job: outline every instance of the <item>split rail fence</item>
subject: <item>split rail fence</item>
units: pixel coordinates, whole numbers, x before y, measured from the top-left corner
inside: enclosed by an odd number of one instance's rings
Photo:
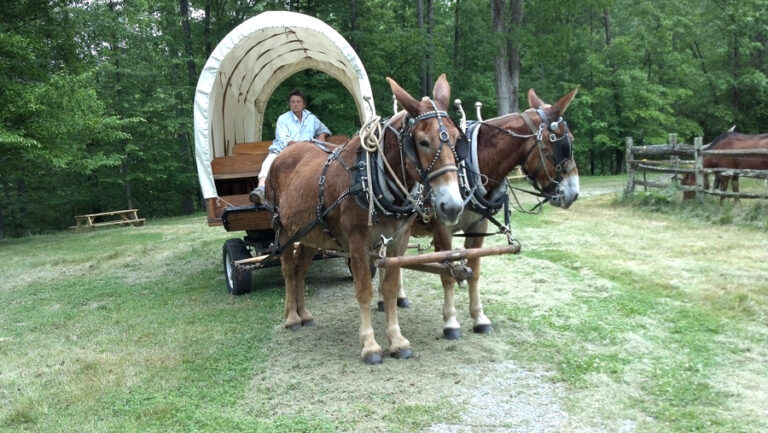
[[[625,194],[633,194],[636,186],[660,188],[668,188],[673,184],[681,192],[694,192],[697,201],[701,202],[706,194],[724,197],[762,199],[768,199],[768,193],[740,192],[731,192],[705,189],[704,184],[705,175],[713,174],[768,179],[768,170],[759,170],[720,168],[703,168],[703,160],[705,156],[758,157],[768,158],[768,150],[704,150],[702,137],[694,137],[694,145],[678,143],[676,134],[669,134],[669,143],[658,145],[634,146],[632,137],[626,137],[626,152],[625,161],[628,177]],[[685,174],[693,174],[695,178],[695,185],[691,186],[682,185],[680,181]],[[648,180],[648,173],[659,174],[666,174],[663,182],[658,179]]]

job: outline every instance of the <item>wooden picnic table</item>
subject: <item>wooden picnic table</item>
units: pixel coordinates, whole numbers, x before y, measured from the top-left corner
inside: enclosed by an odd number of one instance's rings
[[[80,215],[75,216],[77,224],[69,228],[75,230],[86,229],[94,229],[98,227],[114,225],[129,225],[139,226],[143,225],[147,218],[138,218],[138,209],[127,209],[121,210]]]

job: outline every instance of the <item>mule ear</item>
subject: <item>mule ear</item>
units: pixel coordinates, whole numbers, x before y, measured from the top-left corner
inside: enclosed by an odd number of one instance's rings
[[[540,108],[542,107],[547,104],[539,98],[536,94],[533,88],[530,88],[527,94],[527,96],[530,108]]]
[[[397,100],[404,108],[410,114],[415,117],[420,114],[419,109],[420,103],[402,88],[391,78],[387,77],[386,79],[390,86],[393,94]]]
[[[579,90],[580,86],[576,86],[573,90],[563,97],[552,106],[552,110],[560,115],[563,115],[570,104],[576,95],[577,91]]]
[[[437,103],[438,107],[442,109],[446,109],[449,107],[450,93],[451,89],[446,77],[445,72],[438,77],[433,88],[433,100]]]

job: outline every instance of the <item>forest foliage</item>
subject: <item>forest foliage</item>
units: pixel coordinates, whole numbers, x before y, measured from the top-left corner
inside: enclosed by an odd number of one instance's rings
[[[177,215],[202,209],[194,161],[192,104],[197,77],[210,52],[229,31],[245,20],[265,10],[292,10],[318,17],[339,31],[355,48],[368,71],[379,113],[391,112],[391,96],[384,77],[391,76],[413,94],[423,93],[423,77],[447,73],[453,97],[462,99],[471,119],[475,101],[482,101],[484,118],[497,115],[494,56],[501,40],[514,40],[520,47],[520,108],[526,108],[525,91],[532,87],[545,101],[554,101],[578,84],[581,89],[565,116],[576,138],[576,158],[582,174],[618,173],[621,169],[625,136],[641,144],[663,143],[673,131],[685,142],[702,135],[706,143],[733,125],[745,133],[768,132],[768,0],[681,0],[673,3],[644,0],[522,0],[522,23],[505,34],[493,33],[490,1],[506,4],[507,0],[18,0],[4,2],[0,18],[0,238],[67,228],[76,214],[132,207],[139,208],[143,216]],[[321,72],[303,71],[285,82],[274,94],[265,117],[265,134],[269,134],[278,115],[287,109],[286,94],[297,86],[311,96],[309,107],[335,132],[349,134],[356,130],[354,105],[343,87]],[[419,9],[432,11],[419,21]]]

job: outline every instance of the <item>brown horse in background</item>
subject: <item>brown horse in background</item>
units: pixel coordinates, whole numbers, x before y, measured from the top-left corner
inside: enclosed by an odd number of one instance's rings
[[[313,324],[312,314],[305,307],[304,280],[310,261],[318,249],[342,250],[350,252],[350,265],[361,316],[359,335],[363,346],[361,356],[364,362],[371,364],[382,363],[382,348],[376,341],[371,319],[371,303],[373,296],[371,269],[371,255],[384,249],[387,255],[400,255],[405,249],[415,213],[405,211],[398,215],[389,216],[375,206],[369,214],[370,208],[359,203],[360,199],[372,200],[371,194],[361,192],[356,178],[370,172],[361,167],[360,157],[369,147],[369,141],[361,142],[361,135],[357,135],[331,155],[312,143],[297,143],[285,149],[275,161],[266,192],[277,215],[275,226],[280,247],[286,249],[281,253],[282,269],[285,282],[285,327],[291,329]],[[435,216],[449,224],[457,223],[463,207],[459,189],[454,151],[457,141],[463,135],[446,113],[450,97],[450,87],[443,73],[438,79],[433,88],[434,101],[427,98],[416,100],[391,79],[387,79],[396,98],[405,109],[393,117],[379,132],[379,162],[384,158],[395,173],[385,175],[388,183],[402,182],[405,197],[418,181],[431,189]],[[412,357],[409,341],[401,335],[396,304],[400,272],[389,272],[382,284],[386,315],[386,330],[390,354],[398,359]],[[298,233],[300,247],[294,252],[293,243]],[[322,207],[327,205],[328,213],[320,217]],[[367,167],[374,171],[373,163]]]
[[[702,149],[705,150],[741,150],[768,149],[768,134],[751,135],[730,131],[721,135]],[[703,156],[703,168],[753,169],[758,170],[768,170],[768,157],[758,156]],[[716,173],[713,188],[718,188],[721,192],[726,192],[730,181],[734,193],[739,192],[739,175],[728,176]],[[689,186],[695,185],[695,175],[689,173],[684,175],[681,184]],[[696,194],[692,191],[687,191],[683,193],[685,199],[692,199]],[[704,188],[709,190],[709,178],[705,174],[704,179]],[[721,201],[726,197],[721,196]]]
[[[469,125],[468,132],[476,144],[466,159],[477,160],[468,165],[460,164],[461,169],[468,166],[467,175],[486,180],[484,187],[471,198],[458,223],[453,225],[442,221],[430,220],[425,231],[421,225],[416,224],[413,230],[414,236],[432,235],[436,251],[451,250],[453,234],[461,230],[466,236],[464,248],[482,248],[488,228],[489,216],[500,209],[486,206],[495,201],[499,207],[506,198],[507,189],[506,178],[516,166],[520,165],[533,184],[552,205],[566,209],[579,197],[579,179],[572,148],[573,138],[562,116],[577,93],[578,87],[552,105],[544,103],[531,88],[528,93],[528,101],[531,108],[522,113],[513,113]],[[467,259],[467,264],[473,272],[467,280],[469,288],[469,309],[473,322],[473,332],[486,333],[493,330],[491,322],[485,314],[479,295],[480,258]],[[460,337],[461,331],[454,302],[455,279],[449,276],[441,276],[444,293],[443,317],[444,321],[443,338],[454,340]],[[408,302],[401,281],[398,304],[407,307]],[[463,188],[462,195],[466,197],[472,194]]]

